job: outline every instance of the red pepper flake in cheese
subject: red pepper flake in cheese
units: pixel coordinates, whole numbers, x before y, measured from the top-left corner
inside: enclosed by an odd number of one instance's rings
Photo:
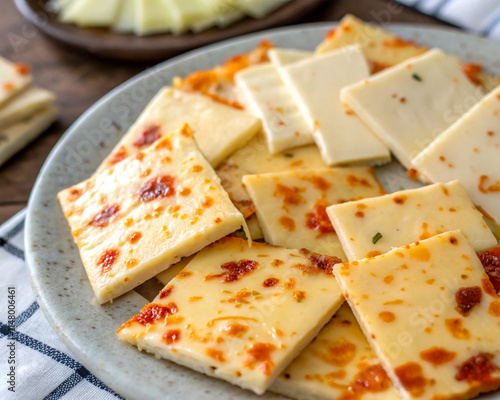
[[[332,270],[333,270],[334,265],[342,263],[342,260],[336,257],[332,256],[322,255],[315,253],[303,248],[304,249],[300,249],[300,253],[308,259],[312,264],[316,268],[328,274],[333,274]]]
[[[469,330],[465,329],[463,325],[462,319],[458,318],[453,318],[451,319],[446,319],[445,321],[445,325],[448,330],[453,337],[457,339],[464,340],[469,340],[471,336]]]
[[[173,285],[169,285],[159,293],[159,299],[162,299],[169,296],[172,292],[174,288],[174,286]]]
[[[167,343],[165,344],[170,345],[180,340],[181,334],[180,330],[174,329],[176,330],[169,330],[165,332],[162,336],[162,339]]]
[[[8,81],[7,81],[3,83],[2,88],[6,91],[13,91],[15,88],[14,84],[12,82]]]
[[[29,65],[22,63],[17,63],[15,66],[15,70],[17,74],[25,76],[25,75],[29,75],[31,71],[31,67]]]
[[[483,80],[481,79],[480,75],[482,71],[482,65],[468,63],[464,63],[462,66],[462,70],[469,80],[474,84],[478,86],[480,86],[483,84]]]
[[[335,230],[327,214],[326,209],[329,205],[325,203],[321,199],[315,204],[313,213],[305,213],[306,221],[305,225],[310,229],[319,231],[321,237],[322,236],[328,234],[334,234]]]
[[[221,363],[223,363],[226,361],[224,357],[224,353],[222,351],[211,348],[207,348],[206,353],[208,356]]]
[[[83,190],[75,188],[74,188],[70,190],[68,196],[68,200],[72,202],[78,199],[83,194]]]
[[[325,351],[319,351],[317,350],[313,351],[313,355],[321,360],[326,363],[333,366],[339,367],[343,367],[349,364],[355,357],[357,348],[355,344],[351,342],[344,339],[344,340],[333,342],[329,341],[325,341]]]
[[[222,328],[222,332],[228,335],[228,336],[237,337],[241,337],[249,330],[249,326],[243,325],[236,323],[229,323]]]
[[[488,383],[492,381],[491,373],[492,373],[500,369],[491,362],[495,356],[489,353],[480,353],[477,355],[471,357],[461,365],[458,372],[455,377],[459,381],[466,381],[470,384],[475,382]]]
[[[418,171],[416,169],[412,168],[411,168],[407,170],[407,176],[412,180],[416,180],[418,175]]]
[[[408,197],[405,195],[402,195],[394,197],[393,202],[399,205],[403,205],[406,201]]]
[[[107,273],[111,270],[112,266],[116,261],[120,253],[119,250],[113,249],[109,250],[106,250],[97,261],[97,265],[101,267],[101,274]]]
[[[153,303],[149,304],[142,308],[140,314],[136,315],[122,325],[117,332],[117,333],[131,325],[133,322],[137,322],[145,326],[152,324],[161,319],[165,319],[171,315],[176,314],[178,310],[176,303],[171,302],[165,306]]]
[[[191,189],[187,188],[183,188],[180,192],[181,195],[183,196],[187,196],[191,194]]]
[[[333,28],[329,30],[325,36],[326,41],[327,40],[330,40],[334,38],[336,33],[336,29],[334,28]]]
[[[490,279],[493,285],[496,292],[500,292],[500,246],[495,246],[495,247],[479,253],[477,255]]]
[[[368,365],[363,362],[360,366],[362,369],[354,378],[352,383],[350,383],[338,400],[361,400],[367,392],[372,393],[378,393],[386,391],[393,386],[384,369],[380,364],[372,365]]]
[[[438,366],[443,365],[450,362],[456,358],[456,352],[450,351],[446,351],[448,350],[438,347],[433,347],[420,353],[420,358],[425,361],[431,363],[434,367]]]
[[[379,318],[383,321],[387,323],[393,322],[396,318],[395,314],[389,311],[384,311],[379,313]]]
[[[394,39],[384,41],[382,44],[386,47],[397,48],[412,47],[416,47],[415,43],[411,41],[405,40],[399,37],[392,38]]]
[[[258,263],[254,261],[250,260],[241,260],[237,262],[229,262],[221,265],[221,269],[225,272],[215,275],[208,275],[203,279],[207,281],[218,278],[220,282],[228,283],[232,282],[237,281],[257,268]]]
[[[271,375],[271,370],[274,365],[270,355],[277,348],[273,344],[267,343],[255,343],[245,347],[246,352],[248,356],[245,362],[245,367],[254,368],[256,364],[260,364],[260,367],[263,373],[268,376]]]
[[[369,60],[370,72],[372,74],[374,74],[384,70],[389,67],[389,65],[380,63],[372,60]]]
[[[264,280],[263,285],[265,287],[272,287],[276,285],[279,281],[279,279],[272,277],[270,278],[266,278],[268,279]]]
[[[496,183],[491,185],[487,187],[485,187],[486,181],[490,178],[486,175],[481,175],[480,177],[480,181],[478,187],[479,191],[484,194],[499,192],[500,192],[500,182],[497,181]]]
[[[271,262],[271,264],[272,266],[277,268],[283,265],[284,263],[284,261],[277,259],[276,259]]]
[[[163,198],[171,196],[175,194],[175,187],[174,189],[175,180],[172,176],[166,175],[150,179],[144,183],[138,191],[138,195],[142,202],[147,202],[152,201],[158,198]]]
[[[411,395],[413,397],[418,397],[422,396],[425,391],[425,388],[428,382],[426,378],[424,377],[422,367],[417,363],[413,362],[409,362],[394,369],[394,371],[402,385]]]
[[[367,253],[366,258],[371,258],[381,255],[381,252],[379,251],[369,251],[371,252]]]
[[[117,215],[119,212],[120,208],[118,204],[114,204],[105,207],[100,213],[96,215],[90,223],[90,225],[97,227],[105,227],[109,225],[109,223],[116,219]]]
[[[287,186],[278,183],[276,190],[273,195],[275,197],[283,197],[283,201],[285,205],[297,205],[306,202],[300,193],[305,191],[305,189],[297,188],[298,187],[291,188]]]
[[[496,317],[500,317],[500,302],[498,301],[494,301],[490,303],[488,313],[489,311],[489,314]]]
[[[160,128],[160,127],[156,125],[152,125],[145,128],[141,133],[139,137],[135,143],[134,144],[135,147],[141,148],[141,147],[150,145],[161,137]]]
[[[223,98],[217,95],[217,94],[207,92],[203,94],[208,97],[212,100],[218,103],[240,110],[245,110],[245,107],[240,103],[236,101],[230,101]]]
[[[111,157],[109,161],[109,164],[114,165],[120,162],[126,158],[127,156],[127,149],[123,146],[121,146]]]
[[[473,308],[475,306],[481,302],[482,295],[482,291],[480,287],[477,286],[473,287],[460,288],[456,293],[455,298],[457,305],[456,309],[462,316],[467,316]]]
[[[179,279],[183,279],[187,278],[193,274],[191,271],[182,271],[178,273],[176,277]]]
[[[128,237],[128,241],[133,244],[137,243],[142,237],[142,234],[139,232],[132,232]]]
[[[292,295],[292,298],[298,302],[300,303],[301,302],[306,298],[305,292],[303,291],[294,291]]]
[[[206,196],[204,200],[201,205],[202,205],[203,208],[209,208],[214,205],[214,199],[208,196]]]
[[[287,230],[291,232],[295,231],[296,227],[295,221],[291,218],[287,216],[283,216],[279,218],[279,222],[282,227]]]
[[[361,178],[351,174],[350,174],[346,176],[346,182],[348,186],[354,187],[359,186],[368,187],[372,187],[371,183],[365,178]]]
[[[191,168],[191,172],[197,173],[202,171],[203,169],[204,168],[200,165],[195,165]]]
[[[489,295],[495,298],[497,298],[499,297],[493,285],[489,279],[481,279],[483,290]]]
[[[314,175],[312,177],[304,178],[304,180],[306,180],[313,184],[315,188],[319,190],[324,191],[328,190],[331,186],[331,185],[332,184],[322,177]]]
[[[417,241],[415,245],[411,247],[409,254],[411,258],[415,258],[421,261],[425,262],[429,261],[431,256],[429,250],[418,242]]]

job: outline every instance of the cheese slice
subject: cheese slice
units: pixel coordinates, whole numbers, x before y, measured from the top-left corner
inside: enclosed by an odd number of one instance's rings
[[[227,237],[204,249],[170,283],[151,304],[144,307],[139,315],[133,317],[118,330],[119,338],[151,353],[261,394],[265,391],[282,371],[317,334],[343,302],[339,287],[330,271],[338,259],[326,257],[305,251],[293,250],[255,243],[249,248],[245,240]]]
[[[117,32],[124,33],[129,33],[134,31],[135,27],[135,19],[134,0],[121,0],[120,3],[115,21],[113,22],[112,29]]]
[[[331,205],[380,195],[385,193],[374,174],[372,168],[362,167],[346,168],[290,171],[257,175],[248,175],[243,178],[243,182],[251,197],[256,207],[256,213],[266,241],[271,244],[292,248],[303,247],[313,251],[338,257],[345,260],[346,258],[339,240],[326,212],[326,208]]]
[[[471,106],[470,102],[482,97],[482,90],[471,83],[464,74],[457,59],[444,53],[440,50],[434,49],[364,80],[343,89],[341,95],[342,99],[390,149],[405,167],[412,168],[411,160],[463,114]]]
[[[162,32],[166,32],[170,30],[172,25],[171,11],[169,5],[163,0],[135,0],[134,2],[135,24],[134,31],[136,35],[147,35]]]
[[[246,219],[253,215],[255,211],[255,207],[251,199],[242,183],[243,176],[247,174],[247,171],[243,170],[236,166],[225,163],[222,163],[217,167],[216,172],[221,181],[222,186],[235,206],[243,215]]]
[[[344,304],[336,313],[333,318],[321,331],[318,335],[286,369],[276,380],[270,388],[271,391],[299,400],[330,400],[334,399],[377,400],[400,400],[399,396],[393,387],[391,381],[367,341],[361,329],[348,305]]]
[[[37,137],[43,132],[56,120],[59,110],[57,107],[51,105],[33,114],[28,118],[8,127],[0,129],[0,166],[8,159]]]
[[[183,33],[188,30],[191,25],[197,21],[204,20],[209,13],[209,8],[204,0],[191,0],[187,1],[183,0],[162,0],[168,5],[170,14],[171,24],[171,29],[173,33],[178,35]]]
[[[100,0],[75,0],[62,9],[62,10],[59,16],[61,21],[67,23],[75,23],[80,26],[87,27],[108,27],[112,25],[118,13],[121,0],[109,0],[105,2],[101,2]]]
[[[330,31],[323,42],[316,49],[316,54],[322,54],[346,46],[354,44],[358,44],[361,48],[371,67],[371,72],[377,72],[385,68],[395,65],[408,59],[422,54],[427,51],[427,48],[414,44],[413,42],[407,41],[372,24],[368,24],[348,13],[341,21],[338,26]]]
[[[349,46],[341,50],[307,59],[284,67],[279,69],[284,81],[289,87],[313,134],[314,139],[320,150],[324,161],[329,165],[335,165],[360,162],[365,163],[378,164],[390,161],[390,152],[382,143],[361,121],[352,111],[343,106],[339,98],[340,90],[345,86],[367,77],[369,73],[367,63],[358,46]]]
[[[42,89],[34,87],[29,87],[14,97],[3,106],[0,110],[0,129],[14,124],[28,118],[41,109],[46,108],[53,103],[55,96],[52,92]]]
[[[89,179],[60,192],[58,197],[71,229],[75,242],[79,248],[82,261],[97,298],[101,304],[119,296],[158,274],[183,257],[191,255],[210,243],[240,228],[244,223],[243,217],[230,201],[214,171],[198,150],[187,124],[180,131],[166,135],[144,151]]]
[[[11,98],[29,85],[31,81],[30,69],[27,65],[19,63],[20,64],[15,64],[1,57],[0,58],[0,106],[2,106]]]
[[[251,113],[262,120],[264,131],[266,135],[270,153],[274,154],[293,147],[314,143],[312,132],[305,119],[292,97],[290,92],[281,79],[280,75],[274,66],[270,63],[264,63],[243,69],[236,76],[236,83],[245,99],[245,103]]]
[[[347,264],[340,264],[335,267],[335,275],[366,336],[404,399],[434,400],[439,399],[470,399],[481,393],[500,388],[500,345],[498,341],[500,301],[473,248],[460,231],[451,231],[402,248],[397,248],[384,255]]]
[[[416,189],[401,191],[380,197],[331,206],[327,209],[327,213],[338,235],[348,259],[352,261],[374,256],[388,252],[391,248],[406,245],[451,230],[460,229],[468,239],[477,252],[496,245],[496,240],[492,232],[485,223],[482,215],[474,206],[461,183],[457,181],[453,181],[446,184],[436,184]]]
[[[435,140],[412,161],[413,165],[433,182],[444,182],[454,179],[460,179],[472,200],[479,208],[497,224],[500,225],[500,171],[499,166],[500,144],[500,86],[484,98],[471,109],[460,119]]]
[[[313,52],[304,51],[289,49],[277,48],[273,48],[268,51],[268,56],[270,60],[277,68],[285,66],[309,58],[313,56]]]
[[[278,8],[282,6],[291,1],[292,0],[243,0],[239,2],[239,7],[248,15],[254,18],[263,18]]]
[[[193,128],[194,136],[200,149],[212,166],[216,166],[239,147],[245,144],[259,131],[261,124],[259,120],[244,112],[213,101],[204,96],[193,93],[187,93],[167,87],[160,91],[143,112],[136,122],[129,130],[111,153],[98,168],[98,172],[110,167],[128,156],[136,154],[161,136],[181,127],[185,122]]]

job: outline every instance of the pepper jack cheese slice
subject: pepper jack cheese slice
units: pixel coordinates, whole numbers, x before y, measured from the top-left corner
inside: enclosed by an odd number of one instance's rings
[[[454,179],[460,179],[472,200],[478,207],[498,225],[500,225],[500,170],[499,166],[500,144],[500,86],[484,98],[460,119],[434,141],[420,154],[412,162],[418,170],[422,172],[433,182],[444,182]]]
[[[235,78],[237,85],[246,101],[249,111],[257,117],[262,119],[264,129],[267,139],[269,151],[273,154],[290,148],[313,143],[312,131],[292,97],[290,92],[283,82],[275,66],[270,63],[264,63],[246,68],[238,73]]]
[[[361,121],[354,113],[343,105],[339,98],[340,90],[345,86],[366,78],[369,74],[367,63],[358,46],[350,46],[337,51],[307,59],[279,68],[284,82],[288,85],[313,134],[314,139],[320,150],[324,161],[329,165],[335,165],[360,162],[365,163],[384,163],[390,160],[390,152],[382,143]]]
[[[498,341],[500,301],[473,248],[460,231],[451,231],[402,248],[398,248],[378,257],[337,265],[334,269],[336,277],[366,336],[404,399],[469,399],[477,395],[500,387],[500,345]]]
[[[376,178],[371,168],[363,167],[351,168],[324,169],[312,170],[290,171],[257,175],[248,175],[243,178],[243,182],[251,197],[256,207],[256,213],[266,241],[272,244],[291,248],[304,247],[319,253],[335,256],[345,260],[346,258],[339,240],[326,212],[326,207],[335,204],[386,194]]]
[[[156,140],[187,123],[192,127],[195,138],[200,149],[212,166],[216,166],[238,148],[246,143],[259,131],[261,124],[258,119],[244,112],[211,100],[204,96],[192,93],[187,93],[167,87],[162,90],[151,102],[136,122],[117,145],[111,154],[101,165],[98,172],[113,165],[128,156],[136,154]]]
[[[400,399],[384,369],[368,343],[361,329],[348,305],[344,304],[336,313],[331,321],[323,328],[319,334],[285,370],[276,380],[270,388],[270,390],[298,400],[330,400],[334,399],[373,400],[396,400]]]
[[[1,57],[0,58],[0,107],[13,96],[28,86],[31,82],[30,67],[24,64],[15,64]]]
[[[98,301],[104,303],[117,297],[158,274],[183,257],[191,255],[216,240],[240,228],[244,223],[243,217],[230,201],[213,170],[197,148],[188,125],[179,131],[164,137],[144,151],[81,183],[60,192],[58,198],[71,228],[74,239],[79,248],[82,261]]]
[[[480,212],[476,209],[459,181],[453,181],[446,184],[436,184],[421,188],[397,192],[380,197],[331,206],[327,209],[327,213],[339,237],[349,261],[353,261],[386,253],[392,248],[423,240],[437,234],[456,229],[460,229],[478,252],[497,244],[495,237],[484,221]]]
[[[229,236],[204,249],[170,283],[151,304],[144,307],[139,315],[133,317],[118,330],[118,336],[146,351],[207,374],[262,394],[282,371],[317,334],[344,301],[330,269],[339,259],[323,256],[303,250],[293,250],[255,243],[249,248],[246,241]]]
[[[440,50],[435,49],[413,58],[345,88],[341,91],[341,98],[384,143],[407,169],[412,167],[411,160],[426,147],[440,134],[461,116],[470,106],[470,102],[482,97],[482,90],[471,83],[462,71],[458,60],[444,53]]]

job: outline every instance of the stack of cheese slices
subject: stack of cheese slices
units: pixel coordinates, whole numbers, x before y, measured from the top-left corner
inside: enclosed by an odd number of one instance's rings
[[[268,390],[297,399],[468,399],[500,387],[500,344],[497,337],[500,320],[500,248],[493,232],[500,223],[500,92],[493,77],[436,49],[425,49],[348,15],[313,53],[275,48],[267,42],[212,69],[175,79],[172,87],[162,89],[92,177],[57,194],[99,303],[108,302],[152,278],[162,283],[162,291],[147,295],[149,302],[117,330],[119,338],[155,355],[261,394]],[[391,159],[391,154],[408,170],[416,188],[387,194],[374,172]],[[387,188],[404,179],[396,173],[385,174]]]
[[[54,105],[54,94],[46,90],[30,85],[32,80],[29,66],[25,64],[14,64],[0,56],[0,165],[4,163],[7,159],[36,137],[51,125],[57,117],[58,110]]]

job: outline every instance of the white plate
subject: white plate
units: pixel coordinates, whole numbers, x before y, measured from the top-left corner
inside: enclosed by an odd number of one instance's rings
[[[313,24],[264,32],[210,46],[171,60],[146,71],[115,89],[95,104],[74,123],[49,156],[38,178],[30,199],[26,227],[26,241],[27,261],[33,287],[41,307],[50,323],[64,343],[85,367],[117,392],[129,399],[219,399],[281,399],[282,397],[269,393],[262,397],[163,360],[158,360],[117,339],[115,332],[119,326],[143,306],[143,300],[140,296],[130,293],[103,307],[97,305],[63,214],[56,200],[56,192],[89,177],[158,90],[176,75],[183,76],[196,70],[213,67],[235,53],[250,51],[265,37],[280,46],[312,51],[333,24]],[[464,61],[483,64],[488,71],[500,75],[500,43],[460,33],[454,30],[434,29],[405,25],[391,25],[387,28],[404,38],[431,47],[437,47],[458,55]],[[394,165],[380,169],[379,175],[389,192],[417,185],[407,180],[405,172],[401,167]],[[481,399],[500,399],[500,394],[492,394]]]

